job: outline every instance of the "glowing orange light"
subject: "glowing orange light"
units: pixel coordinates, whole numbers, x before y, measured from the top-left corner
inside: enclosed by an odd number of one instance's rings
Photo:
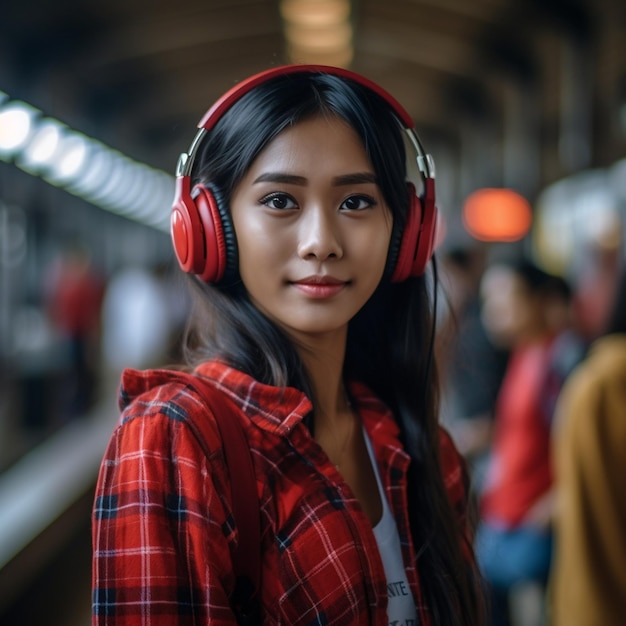
[[[501,242],[510,242],[519,240],[527,234],[531,226],[532,220],[532,210],[528,201],[518,193],[509,189],[495,188],[484,188],[476,191],[469,195],[464,204],[462,214],[463,222],[468,232],[475,238],[482,241]]]

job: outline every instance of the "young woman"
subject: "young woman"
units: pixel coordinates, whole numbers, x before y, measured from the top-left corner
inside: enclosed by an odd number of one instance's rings
[[[180,266],[188,273],[198,298],[185,345],[192,372],[235,405],[228,418],[242,423],[252,455],[260,509],[262,580],[259,592],[260,624],[395,624],[470,625],[482,623],[478,574],[474,565],[464,466],[449,437],[437,424],[436,370],[432,360],[433,321],[428,286],[423,274],[432,252],[435,222],[433,165],[416,138],[409,116],[391,96],[365,78],[338,68],[287,65],[252,77],[231,90],[207,112],[188,154],[181,155],[172,220],[173,243]],[[99,478],[94,511],[94,625],[235,624],[231,604],[235,583],[233,556],[245,532],[233,516],[229,474],[214,411],[182,373],[164,370],[124,372],[121,388],[122,415],[106,453]],[[421,198],[407,181],[404,136],[411,142],[425,184]],[[210,425],[210,440],[201,446],[193,420]]]

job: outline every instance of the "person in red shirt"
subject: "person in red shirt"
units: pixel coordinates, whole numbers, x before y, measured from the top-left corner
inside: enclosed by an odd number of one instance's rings
[[[189,152],[180,157],[172,219],[172,236],[177,259],[194,289],[194,307],[185,343],[188,369],[235,405],[230,418],[241,422],[251,451],[260,509],[262,574],[258,623],[271,624],[482,625],[480,580],[473,553],[465,466],[447,433],[437,423],[436,367],[432,360],[433,324],[429,284],[424,274],[432,253],[436,221],[433,160],[423,151],[407,112],[388,94],[362,76],[338,68],[287,65],[250,78],[230,90],[207,112]],[[93,626],[237,624],[231,603],[235,585],[233,555],[244,532],[233,515],[229,473],[214,415],[188,378],[175,370],[125,371],[120,392],[121,416],[101,464],[93,513]],[[408,181],[403,133],[412,144],[420,171],[420,196]],[[208,422],[209,437],[203,448],[192,425],[202,419]]]
[[[551,522],[554,496],[551,451],[551,436],[554,401],[565,379],[583,356],[585,347],[562,315],[554,316],[556,309],[569,301],[569,293],[563,280],[544,271],[526,259],[492,266],[483,280],[483,315],[487,328],[496,342],[512,350],[496,402],[491,451],[484,488],[480,500],[480,518],[476,548],[480,566],[492,592],[492,625],[509,624],[511,610],[510,593],[517,586],[530,583],[539,591],[546,584],[551,565],[552,549]],[[544,611],[539,601],[537,612]]]
[[[96,268],[87,246],[78,239],[74,238],[65,244],[53,269],[47,277],[45,290],[47,310],[53,325],[67,346],[68,362],[68,372],[63,385],[62,402],[65,420],[86,416],[96,400],[97,380],[100,363],[101,312],[105,286],[105,281]]]

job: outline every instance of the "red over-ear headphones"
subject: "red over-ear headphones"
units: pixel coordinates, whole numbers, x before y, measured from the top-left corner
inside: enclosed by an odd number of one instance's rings
[[[423,193],[418,196],[413,185],[408,183],[411,195],[411,204],[406,223],[400,237],[391,281],[400,282],[410,277],[422,275],[433,253],[437,216],[437,211],[435,203],[435,178],[434,163],[431,156],[425,152],[415,130],[413,120],[395,98],[371,80],[343,68],[318,65],[288,65],[274,68],[255,75],[237,84],[222,96],[207,112],[198,125],[199,130],[188,152],[180,155],[176,173],[176,187],[171,216],[171,234],[175,252],[182,271],[198,275],[204,282],[217,283],[224,277],[228,260],[232,255],[230,238],[235,236],[224,225],[218,201],[211,190],[199,184],[191,190],[191,172],[196,155],[205,135],[212,130],[224,113],[244,95],[260,84],[282,75],[305,72],[329,74],[349,79],[372,90],[384,99],[392,109],[416,152],[417,165],[424,182]]]

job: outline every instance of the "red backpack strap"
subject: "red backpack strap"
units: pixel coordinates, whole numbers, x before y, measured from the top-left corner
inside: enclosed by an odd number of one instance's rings
[[[233,565],[237,583],[231,602],[238,617],[238,624],[257,623],[259,602],[258,598],[261,580],[261,546],[260,513],[254,468],[251,452],[239,415],[240,409],[224,394],[208,382],[195,375],[185,374],[187,381],[201,396],[215,417],[223,444],[225,460],[231,483],[231,497],[233,516],[239,532],[239,542],[233,558]],[[207,438],[203,430],[209,422],[189,420],[204,448],[208,453]]]

